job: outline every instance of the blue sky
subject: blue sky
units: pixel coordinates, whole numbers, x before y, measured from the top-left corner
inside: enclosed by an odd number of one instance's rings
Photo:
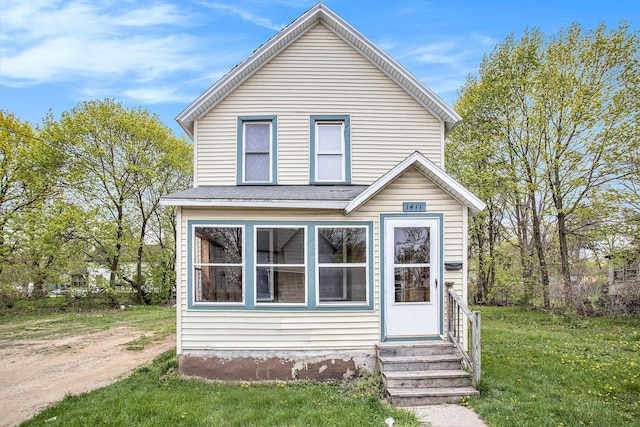
[[[142,107],[158,114],[163,122],[179,134],[183,133],[173,119],[193,100],[255,49],[315,4],[313,0],[0,0],[0,109],[14,113],[26,122],[39,123],[51,108],[56,117],[83,101],[108,97],[121,101],[128,107]],[[388,53],[452,106],[467,75],[476,71],[484,54],[491,52],[496,44],[512,33],[517,37],[527,28],[537,27],[547,34],[553,34],[575,22],[590,30],[603,21],[609,28],[615,28],[622,19],[629,21],[634,30],[640,29],[640,0],[583,1],[563,0],[512,1],[326,0],[326,5]]]

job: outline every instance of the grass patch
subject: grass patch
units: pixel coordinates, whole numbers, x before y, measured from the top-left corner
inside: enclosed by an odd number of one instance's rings
[[[369,378],[345,386],[338,383],[321,383],[309,381],[269,383],[215,383],[194,379],[182,379],[177,374],[177,360],[174,351],[159,356],[151,365],[140,368],[128,378],[110,386],[91,392],[69,397],[23,424],[23,426],[38,426],[55,417],[55,423],[67,426],[99,425],[104,426],[148,426],[171,425],[206,426],[360,426],[385,425],[384,420],[390,416],[396,420],[395,426],[419,426],[418,422],[414,415],[385,404],[377,397],[378,380]]]
[[[64,313],[26,314],[0,316],[0,340],[31,339],[48,339],[66,336],[92,333],[118,327],[127,327],[160,335],[175,332],[175,308],[161,306],[142,306],[138,307],[130,307],[123,310],[118,309]]]
[[[154,342],[162,339],[162,336],[148,336],[143,334],[136,339],[129,342],[125,344],[125,349],[129,351],[140,351],[144,349],[148,345]]]
[[[640,316],[632,315],[583,318],[509,308],[482,307],[482,371],[481,396],[470,398],[469,403],[488,424],[498,426],[611,426],[636,424],[640,418]]]

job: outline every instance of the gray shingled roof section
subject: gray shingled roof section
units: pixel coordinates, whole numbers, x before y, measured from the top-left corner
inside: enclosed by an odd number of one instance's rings
[[[363,185],[330,185],[322,186],[300,185],[250,186],[201,186],[163,196],[162,199],[180,200],[178,199],[193,200],[287,200],[295,201],[314,200],[337,201],[351,201],[369,186]]]

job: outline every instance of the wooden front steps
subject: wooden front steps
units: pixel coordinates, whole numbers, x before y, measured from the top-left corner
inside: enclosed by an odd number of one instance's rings
[[[387,395],[392,404],[400,406],[410,406],[431,405],[445,403],[459,403],[461,397],[480,394],[471,385],[470,374],[462,369],[462,359],[457,353],[452,343],[443,341],[425,342],[400,342],[396,343],[382,342],[377,344],[377,356]]]

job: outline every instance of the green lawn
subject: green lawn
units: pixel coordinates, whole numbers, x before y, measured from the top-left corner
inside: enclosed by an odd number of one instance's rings
[[[482,313],[483,372],[480,396],[470,398],[468,402],[490,426],[613,426],[640,425],[640,315],[590,318],[569,317],[514,308],[483,308]],[[397,426],[418,425],[414,416],[381,403],[379,378],[372,376],[351,384],[303,382],[261,384],[252,383],[225,384],[183,379],[177,376],[177,362],[174,353],[166,353],[130,377],[111,386],[82,395],[68,397],[24,425],[41,425],[52,418],[56,425],[148,426],[165,425],[214,426],[383,426],[387,417],[395,418]],[[173,321],[173,311],[165,308],[142,308],[120,311],[18,318],[19,328],[9,328],[12,322],[0,320],[0,339],[21,334],[36,336],[46,333],[41,329],[61,329],[63,333],[72,333],[74,329],[105,329],[112,326],[139,325],[144,330],[166,330]]]
[[[490,426],[607,426],[640,425],[640,315],[590,318],[564,317],[549,313],[526,311],[515,308],[486,308],[482,307],[482,373],[481,396],[470,398],[470,404]]]
[[[69,397],[25,423],[24,426],[39,426],[50,420],[51,425],[84,426],[238,426],[385,426],[385,419],[392,416],[396,421],[395,426],[418,426],[416,418],[411,414],[383,404],[377,394],[378,382],[369,377],[356,384],[320,383],[307,381],[264,384],[252,383],[229,384],[190,379],[181,379],[176,375],[177,361],[174,352],[168,352],[156,359],[152,365],[139,369],[130,377],[113,385],[85,394]]]

